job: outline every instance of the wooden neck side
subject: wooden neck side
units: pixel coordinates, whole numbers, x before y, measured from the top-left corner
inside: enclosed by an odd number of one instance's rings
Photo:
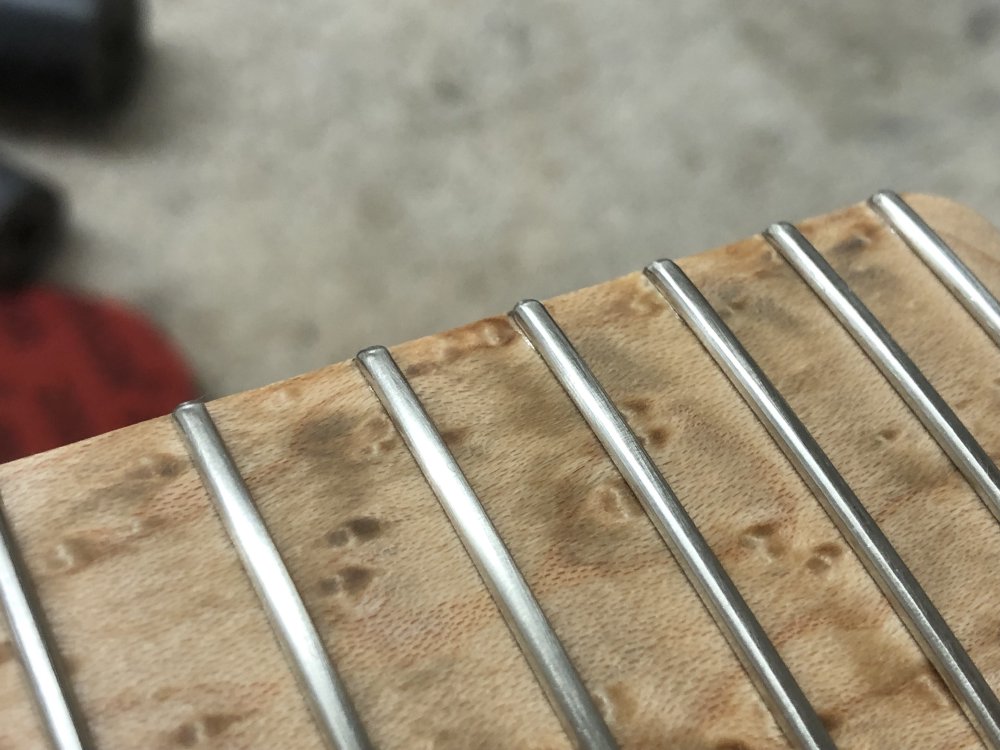
[[[409,454],[352,362],[212,403],[212,412],[376,745],[385,748],[567,748],[567,740],[485,588]],[[256,747],[321,748],[319,737],[253,592],[172,423],[165,418],[0,467],[4,510],[29,567],[98,746],[111,748]],[[733,654],[609,460],[537,355],[502,316],[394,348],[394,354],[451,448],[624,747],[783,747],[784,740]],[[975,734],[812,495],[702,348],[646,280],[635,274],[550,301],[549,308],[615,400],[713,547],[841,747],[976,747]],[[938,447],[822,304],[759,237],[681,262],[806,423],[926,588],[994,689],[1000,688],[1000,537],[996,523]],[[799,225],[915,360],[996,461],[1000,451],[1000,353],[920,261],[863,205]],[[970,211],[940,199],[913,197],[912,202],[992,290],[1000,289],[1000,235]],[[10,646],[0,633],[0,749],[45,746]]]

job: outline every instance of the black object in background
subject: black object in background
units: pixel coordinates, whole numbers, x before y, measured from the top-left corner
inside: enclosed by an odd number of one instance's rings
[[[34,280],[45,263],[58,248],[64,232],[64,216],[63,203],[59,192],[39,178],[14,168],[0,160],[0,290],[10,290],[24,285]]]
[[[66,108],[91,112],[101,112],[123,101],[130,92],[137,78],[143,55],[145,23],[141,0],[0,0],[0,99],[53,109]]]

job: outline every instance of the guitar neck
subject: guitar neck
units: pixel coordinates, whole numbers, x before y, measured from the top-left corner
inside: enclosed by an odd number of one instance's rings
[[[571,743],[479,573],[392,421],[353,361],[211,403],[208,408],[374,745],[383,748],[564,748]],[[3,511],[95,746],[109,748],[323,748],[322,737],[176,425],[165,417],[0,467]],[[621,747],[734,748],[784,747],[787,741],[760,694],[607,453],[541,358],[505,315],[392,348],[392,354],[459,465]],[[740,591],[839,747],[978,747],[977,734],[843,536],[747,404],[652,283],[637,273],[545,303],[629,424]],[[915,575],[991,687],[1000,687],[1000,535],[996,521],[959,471],[826,306],[763,238],[754,237],[679,263],[787,400]],[[994,461],[1000,454],[1000,351],[938,278],[867,205],[857,205],[798,226],[893,335]],[[1000,235],[977,214],[942,199],[912,195],[908,200],[989,288],[1000,291]],[[0,629],[0,750],[45,746],[46,740],[13,644]]]

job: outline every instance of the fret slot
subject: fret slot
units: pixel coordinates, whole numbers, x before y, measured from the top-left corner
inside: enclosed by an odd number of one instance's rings
[[[1000,302],[961,260],[943,239],[898,195],[890,191],[882,191],[869,198],[869,205],[904,241],[911,249],[932,271],[966,309],[996,344],[1000,347]]]
[[[59,659],[43,614],[32,590],[26,569],[17,551],[12,533],[0,508],[0,601],[17,655],[23,666],[44,726],[53,747],[57,750],[84,750],[92,745],[66,676]]]
[[[865,352],[970,484],[993,515],[1000,521],[1000,472],[989,456],[942,397],[874,315],[860,300],[824,258],[795,227],[785,223],[772,225],[765,233],[766,239],[786,260],[825,304]]]
[[[1000,703],[938,610],[869,513],[795,413],[703,295],[676,264],[666,259],[647,266],[646,275],[680,316],[742,396],[814,494],[880,588],[988,748],[1000,748]]]
[[[592,372],[543,305],[534,299],[517,304],[510,316],[540,356],[581,414],[635,495],[690,582],[716,621],[786,735],[798,748],[835,748],[821,721],[762,627],[704,538],[630,427]]]
[[[326,742],[338,750],[368,750],[370,744],[345,687],[327,655],[322,642],[282,559],[256,508],[255,503],[205,405],[196,401],[178,406],[173,416],[183,435],[189,451],[250,580],[262,603],[277,637],[305,694],[315,720]]]
[[[406,444],[487,586],[567,733],[576,747],[588,750],[610,750],[618,746],[565,650],[461,469],[388,350],[383,347],[371,347],[358,353],[356,362]]]

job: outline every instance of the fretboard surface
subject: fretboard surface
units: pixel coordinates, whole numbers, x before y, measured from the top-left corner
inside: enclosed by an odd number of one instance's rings
[[[348,362],[208,405],[373,741],[380,748],[567,748],[566,736],[438,502],[356,365]],[[0,467],[2,502],[98,748],[320,748],[320,737],[246,576],[173,423],[167,417]],[[623,748],[787,748],[786,741],[718,629],[609,459],[546,366],[502,315],[391,350],[464,471]],[[546,305],[618,405],[743,594],[841,748],[977,748],[973,730],[814,497],[692,334],[640,273],[548,301]],[[757,237],[680,262],[807,425],[919,579],[994,689],[1000,689],[1000,527],[953,465],[842,327],[780,256]],[[1000,351],[931,272],[865,204],[798,225],[892,333],[996,461],[1000,454]],[[941,199],[911,195],[910,201],[991,290],[1000,291],[1000,234],[971,211]],[[0,630],[0,749],[46,746],[11,644]]]

